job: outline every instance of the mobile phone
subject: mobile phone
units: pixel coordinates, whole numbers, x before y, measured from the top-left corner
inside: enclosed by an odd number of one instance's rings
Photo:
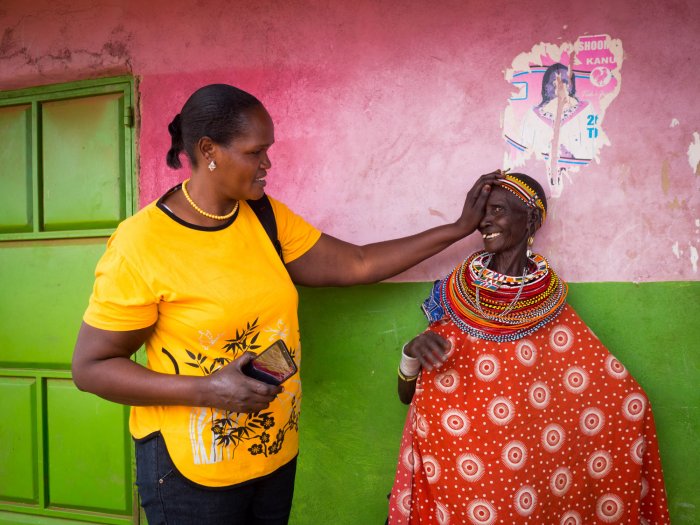
[[[279,385],[297,372],[297,367],[283,340],[276,341],[270,346],[244,365],[241,370],[250,377],[269,384]]]

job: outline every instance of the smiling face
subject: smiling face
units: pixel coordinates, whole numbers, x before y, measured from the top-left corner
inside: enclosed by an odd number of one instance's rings
[[[217,167],[210,175],[216,179],[219,190],[225,198],[241,200],[256,200],[262,197],[266,183],[264,179],[271,166],[271,162],[268,156],[268,150],[274,142],[274,126],[271,118],[263,106],[258,106],[246,111],[245,116],[246,121],[241,133],[234,138],[229,145],[215,145],[210,154],[216,163]]]
[[[531,214],[525,203],[505,189],[495,186],[490,194],[486,205],[485,214],[479,226],[479,230],[482,235],[485,250],[512,261],[521,258],[525,255],[527,248],[527,240],[532,231],[529,226]]]

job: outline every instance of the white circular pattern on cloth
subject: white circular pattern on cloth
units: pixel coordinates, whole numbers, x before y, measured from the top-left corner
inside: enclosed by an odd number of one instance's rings
[[[451,435],[459,437],[467,433],[470,429],[471,423],[466,413],[457,409],[448,409],[441,415],[441,423],[444,429]]]
[[[491,525],[496,521],[497,517],[495,509],[489,501],[482,499],[477,499],[470,502],[467,508],[467,515],[470,521],[474,525]]]
[[[630,455],[633,462],[639,465],[643,465],[644,454],[646,450],[646,441],[644,436],[639,436],[633,443],[630,449]]]
[[[551,476],[549,482],[551,491],[555,496],[562,497],[568,492],[572,485],[573,477],[569,467],[558,467]]]
[[[451,369],[435,376],[434,383],[438,390],[444,393],[451,393],[459,386],[460,382],[460,376],[456,371]]]
[[[436,518],[439,525],[449,525],[450,521],[450,514],[446,506],[440,502],[436,500]]]
[[[581,516],[577,511],[573,510],[569,510],[563,514],[560,520],[560,525],[582,525],[582,520]]]
[[[429,426],[427,421],[425,417],[418,413],[416,416],[416,431],[417,435],[423,439],[427,437],[429,430]]]
[[[514,471],[519,470],[524,466],[527,460],[528,454],[527,448],[523,442],[516,440],[514,440],[505,445],[503,448],[501,456],[502,461],[507,468]]]
[[[456,467],[457,471],[462,478],[469,482],[476,482],[484,475],[485,471],[483,463],[479,457],[469,452],[458,457],[456,463]]]
[[[411,509],[412,492],[413,491],[409,488],[403,490],[398,494],[397,499],[397,508],[403,515],[409,517]]]
[[[588,373],[582,368],[577,366],[573,366],[564,373],[563,380],[563,385],[566,390],[574,394],[578,394],[586,390],[590,383],[590,379]]]
[[[515,352],[516,357],[520,363],[524,365],[529,367],[534,365],[537,359],[538,352],[537,348],[531,340],[527,339],[523,339],[517,343],[516,347]]]
[[[649,491],[649,485],[648,480],[644,477],[642,477],[641,482],[640,500],[641,499],[643,499],[648,495]]]
[[[554,327],[551,332],[549,341],[552,348],[554,351],[562,353],[568,351],[574,343],[574,333],[566,326],[561,324]]]
[[[646,406],[646,401],[645,396],[639,393],[632,393],[625,398],[622,404],[622,413],[625,418],[631,421],[638,421],[643,418]]]
[[[519,489],[514,498],[514,508],[519,515],[525,517],[530,516],[535,510],[538,501],[537,494],[534,488],[526,485]]]
[[[564,443],[565,439],[565,431],[559,424],[553,423],[548,425],[543,429],[541,441],[545,450],[551,453],[554,453],[560,450]]]
[[[606,523],[613,523],[619,520],[624,511],[624,506],[621,498],[614,494],[608,493],[599,498],[596,503],[596,516],[602,521]]]
[[[532,406],[537,409],[544,409],[549,405],[551,398],[551,392],[548,386],[542,381],[538,381],[533,383],[528,390],[528,398]]]
[[[450,343],[450,347],[445,354],[445,358],[446,360],[452,357],[457,347],[457,345],[456,340],[454,336],[450,336],[446,338],[449,343]]]
[[[515,415],[515,409],[513,404],[507,397],[499,396],[492,400],[487,407],[487,415],[494,424],[501,426],[508,424],[512,420]]]
[[[605,361],[605,369],[608,375],[616,379],[622,379],[628,376],[628,372],[624,365],[611,354],[609,354]]]
[[[595,479],[601,479],[607,475],[612,468],[613,464],[612,456],[606,451],[600,450],[592,453],[587,460],[586,466],[589,476]]]
[[[482,381],[486,382],[490,382],[497,378],[500,372],[501,367],[499,359],[495,356],[490,354],[485,354],[478,357],[475,362],[474,372],[476,377]]]
[[[431,484],[435,483],[439,480],[441,473],[441,468],[439,463],[434,456],[430,455],[426,455],[421,458],[422,466],[424,472],[426,476],[427,481]]]
[[[605,423],[605,416],[603,411],[595,407],[590,407],[582,411],[579,420],[579,426],[583,434],[587,436],[593,436],[599,433],[602,429]]]
[[[410,472],[414,472],[420,465],[420,458],[411,445],[403,451],[401,458],[403,464]]]

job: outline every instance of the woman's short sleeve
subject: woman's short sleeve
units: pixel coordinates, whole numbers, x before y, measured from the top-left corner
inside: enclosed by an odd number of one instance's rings
[[[98,263],[95,272],[95,281],[88,307],[82,319],[88,324],[99,329],[114,331],[124,331],[145,328],[154,324],[158,316],[158,309],[157,298],[139,273],[123,256],[113,244],[111,239],[106,251]]]
[[[270,198],[273,208],[278,231],[278,238],[282,246],[284,262],[287,263],[291,262],[304,254],[317,242],[321,235],[321,231],[317,229],[307,222],[301,217],[293,212],[284,204],[274,199]]]

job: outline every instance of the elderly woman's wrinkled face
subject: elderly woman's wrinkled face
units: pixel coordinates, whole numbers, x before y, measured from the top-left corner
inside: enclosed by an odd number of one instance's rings
[[[480,223],[479,230],[482,235],[485,250],[494,253],[501,253],[512,251],[523,254],[527,249],[527,239],[529,235],[528,220],[529,216],[528,209],[525,203],[510,192],[496,185],[492,190],[487,202],[485,214]]]

